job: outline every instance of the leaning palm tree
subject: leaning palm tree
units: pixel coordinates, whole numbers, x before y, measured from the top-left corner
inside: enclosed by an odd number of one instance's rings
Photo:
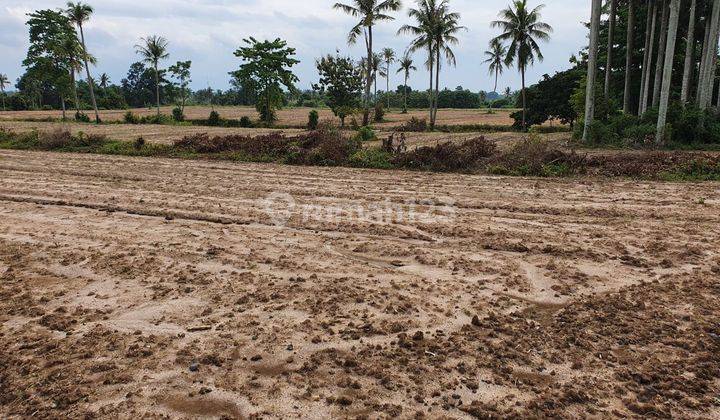
[[[460,31],[467,30],[467,28],[459,24],[460,14],[455,12],[450,12],[448,0],[443,0],[437,9],[436,14],[436,21],[434,34],[435,38],[436,67],[435,78],[436,76],[435,93],[435,97],[439,99],[440,85],[440,75],[442,64],[442,60],[442,55],[450,66],[456,66],[456,57],[451,47],[460,44],[457,35]],[[431,125],[433,128],[436,122],[439,105],[436,99],[435,112]]]
[[[100,122],[99,114],[94,92],[94,87],[88,63],[88,57],[89,55],[86,46],[83,28],[83,23],[89,20],[93,12],[93,8],[90,6],[81,2],[76,3],[68,2],[67,5],[66,13],[69,19],[78,26],[80,34],[83,54],[82,55],[91,97],[96,119],[96,123]]]
[[[70,78],[70,83],[73,95],[74,105],[77,117],[80,113],[80,103],[77,90],[76,75],[81,73],[84,67],[83,54],[83,50],[82,45],[78,42],[77,37],[73,36],[63,38],[60,46],[62,53],[61,53]],[[89,64],[95,64],[96,60],[92,55],[87,55],[85,58]]]
[[[367,55],[366,63],[367,67],[364,101],[364,105],[363,125],[369,124],[369,111],[370,93],[373,81],[372,77],[373,73],[371,65],[373,61],[373,28],[378,22],[385,21],[394,20],[394,18],[386,13],[399,10],[401,6],[401,0],[352,0],[351,4],[335,3],[333,8],[338,9],[360,20],[351,30],[348,37],[348,44],[355,44],[360,36],[364,36]]]
[[[411,71],[417,71],[417,69],[414,65],[413,59],[411,57],[407,52],[404,57],[399,61],[399,68],[396,73],[404,72],[404,100],[403,113],[407,113],[408,110],[407,105],[407,95],[408,81]]]
[[[394,50],[390,48],[384,48],[382,51],[382,58],[386,66],[385,69],[386,83],[386,87],[387,107],[389,110],[390,106],[390,84],[389,80],[390,76],[390,68],[391,64],[395,62],[396,56]]]
[[[525,75],[527,67],[535,62],[535,58],[541,62],[544,58],[537,41],[548,41],[553,27],[541,21],[540,11],[544,8],[542,4],[531,10],[527,7],[527,0],[515,0],[509,7],[501,11],[499,15],[500,19],[491,23],[492,26],[500,28],[502,33],[495,38],[499,41],[509,41],[509,46],[505,62],[508,66],[516,63],[521,75],[522,89],[521,93],[523,106],[522,119],[523,128],[526,128],[526,100]]]
[[[142,43],[135,46],[137,55],[138,53],[143,57],[143,61],[153,66],[155,78],[157,116],[160,117],[160,101],[159,74],[158,65],[160,60],[168,58],[169,54],[167,51],[168,47],[168,43],[166,39],[160,36],[152,35],[141,39]]]
[[[498,78],[504,71],[504,63],[507,52],[507,48],[502,43],[495,39],[490,41],[489,50],[485,51],[485,54],[488,58],[483,62],[489,65],[489,73],[495,75],[495,79],[494,92],[497,92]]]
[[[2,98],[2,103],[3,111],[6,111],[5,96],[5,87],[11,84],[10,83],[8,76],[4,74],[0,74],[0,95]]]

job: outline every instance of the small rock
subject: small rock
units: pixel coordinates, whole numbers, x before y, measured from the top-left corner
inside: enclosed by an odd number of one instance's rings
[[[189,369],[191,372],[197,372],[199,369],[199,364],[196,362],[190,364]]]
[[[254,362],[262,360],[262,356],[258,355],[257,355],[250,357],[250,360]]]
[[[415,341],[422,341],[424,337],[424,335],[422,331],[418,331],[413,335],[412,339]]]
[[[475,314],[472,318],[471,323],[473,326],[479,327],[481,326],[481,322],[478,316],[476,315]]]
[[[289,344],[286,348],[287,351],[293,351],[294,349],[294,348],[293,344]]]

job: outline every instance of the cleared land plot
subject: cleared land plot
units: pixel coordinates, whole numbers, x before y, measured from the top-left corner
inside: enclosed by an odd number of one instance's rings
[[[229,417],[411,417],[423,414],[431,418],[501,415],[511,417],[594,417],[654,415],[713,418],[719,417],[720,289],[720,189],[717,183],[682,184],[592,180],[565,181],[172,160],[0,151],[0,412],[1,416],[80,417],[224,416]],[[380,217],[388,203],[408,203],[394,221]],[[427,202],[446,196],[455,203],[451,210]]]
[[[477,124],[500,125],[511,125],[514,121],[509,116],[512,111],[506,110],[497,110],[492,114],[488,114],[486,109],[465,110],[455,109],[441,109],[438,114],[438,125],[466,125]],[[277,111],[278,124],[290,126],[305,126],[308,121],[308,114],[313,108],[287,108]],[[61,111],[22,111],[0,112],[0,120],[61,118]],[[389,127],[401,124],[413,117],[428,119],[428,112],[424,110],[413,110],[406,114],[395,111],[386,112],[386,122],[374,125],[380,127]],[[224,118],[231,119],[239,119],[243,116],[247,116],[253,119],[258,119],[257,111],[252,107],[215,107],[216,111]],[[207,119],[211,111],[210,107],[195,106],[186,108],[186,118],[191,119]],[[104,110],[100,112],[101,120],[108,122],[122,121],[127,110]],[[130,110],[140,116],[150,116],[156,113],[155,109],[142,108]],[[321,119],[336,119],[329,109],[318,109]],[[173,107],[162,107],[161,112],[167,115],[171,115]],[[92,115],[92,111],[85,111],[88,115]],[[69,111],[68,115],[72,117],[73,113]]]

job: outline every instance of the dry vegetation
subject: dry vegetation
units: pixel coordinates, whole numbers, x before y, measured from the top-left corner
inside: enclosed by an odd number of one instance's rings
[[[720,272],[720,194],[715,183],[684,184],[597,180],[565,181],[172,160],[32,152],[2,151],[0,155],[0,381],[0,417],[91,417],[222,416],[231,418],[344,417],[578,417],[643,416],[713,418],[720,416],[720,323],[718,276]],[[447,197],[455,203],[454,217],[445,223],[429,223],[422,218],[397,220],[307,217],[301,206],[278,214],[289,217],[288,225],[275,225],[263,200],[274,192],[291,194],[296,203],[347,209]],[[453,215],[437,206],[418,205],[417,212]]]

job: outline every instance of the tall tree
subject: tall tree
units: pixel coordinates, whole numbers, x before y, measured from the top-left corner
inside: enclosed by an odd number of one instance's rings
[[[500,28],[503,32],[495,38],[501,41],[509,41],[509,47],[505,62],[508,66],[515,62],[521,74],[523,113],[523,128],[527,130],[526,121],[526,107],[525,76],[527,67],[533,64],[536,58],[542,62],[544,58],[537,42],[549,40],[552,27],[546,23],[542,22],[540,12],[545,5],[540,5],[530,11],[526,0],[515,0],[511,6],[501,11],[499,20],[492,22],[491,26]]]
[[[688,103],[690,86],[692,79],[695,50],[694,51],[695,43],[695,32],[696,18],[697,0],[691,0],[691,3],[686,41],[685,58],[682,83],[681,92],[681,102],[684,104]]]
[[[7,75],[5,74],[0,74],[0,95],[2,98],[2,105],[3,111],[6,111],[5,96],[5,87],[11,84],[10,83],[10,82]]]
[[[638,114],[642,115],[646,112],[648,105],[649,86],[652,72],[651,71],[654,54],[656,28],[657,22],[657,0],[648,0],[647,9],[647,22],[644,57],[641,78],[641,88],[640,93]]]
[[[609,17],[608,42],[607,47],[607,57],[605,73],[604,94],[605,98],[609,98],[610,90],[610,83],[612,68],[612,55],[614,43],[614,36],[616,24],[617,8],[617,0],[607,0],[610,4]]]
[[[103,89],[107,89],[107,88],[110,83],[110,79],[109,75],[106,74],[108,73],[102,73],[99,78],[99,84]]]
[[[672,74],[677,32],[678,28],[679,16],[680,0],[671,0],[669,7],[669,15],[667,39],[665,48],[663,73],[657,125],[656,143],[660,144],[664,143],[666,119],[667,115],[672,78]]]
[[[253,93],[257,97],[256,108],[261,118],[267,125],[271,125],[275,120],[275,110],[281,106],[283,98],[283,87],[294,93],[298,78],[291,72],[291,68],[300,62],[294,58],[296,49],[287,46],[287,42],[278,38],[273,41],[259,41],[251,37],[243,40],[246,46],[239,48],[234,54],[243,61],[238,70],[230,73],[240,86]]]
[[[389,83],[390,75],[390,68],[391,64],[395,62],[396,56],[394,50],[390,48],[384,48],[382,51],[382,58],[386,65],[385,71],[386,81],[386,86],[387,106],[388,110],[390,107],[390,81]]]
[[[435,41],[434,41],[436,57],[435,63],[436,67],[435,75],[436,79],[435,88],[435,97],[439,99],[440,85],[440,74],[442,66],[442,56],[450,66],[456,66],[456,57],[451,47],[459,44],[458,33],[463,30],[467,30],[467,28],[459,24],[460,14],[449,10],[449,4],[448,0],[443,0],[439,5],[436,12],[435,33],[434,32]],[[435,127],[439,105],[438,101],[436,101],[434,114],[431,123],[431,128]]]
[[[494,92],[497,92],[498,78],[504,71],[504,63],[507,52],[507,48],[502,43],[495,39],[490,41],[489,50],[485,50],[485,54],[488,58],[483,62],[489,65],[489,72],[495,76]]]
[[[86,45],[84,35],[83,24],[89,20],[94,10],[92,7],[81,2],[76,3],[68,2],[66,12],[68,16],[77,26],[79,30],[83,53],[82,57],[84,62],[87,80],[89,87],[91,99],[95,114],[96,123],[100,123],[100,119],[96,100],[94,92],[94,84],[90,72],[88,61],[89,54]]]
[[[434,90],[435,46],[433,34],[436,18],[437,0],[417,0],[417,8],[411,8],[408,12],[408,16],[415,21],[415,25],[405,24],[398,30],[398,34],[409,34],[415,37],[411,42],[408,51],[413,52],[424,50],[427,52],[427,59],[425,64],[429,71],[430,85],[428,92],[429,96],[429,106],[430,122],[432,126],[435,105],[437,101]]]
[[[702,57],[698,85],[697,103],[700,108],[708,108],[711,104],[715,77],[713,70],[714,65],[717,61],[718,34],[720,33],[720,1],[716,0],[712,2],[712,8],[711,13],[707,20],[706,29],[708,35],[706,39]]]
[[[397,71],[397,73],[403,72],[404,76],[403,94],[404,98],[403,113],[407,113],[408,109],[407,105],[408,87],[408,80],[412,71],[417,71],[412,58],[407,52],[399,62],[399,68]]]
[[[362,69],[358,68],[350,57],[341,57],[338,52],[336,56],[328,55],[316,61],[316,66],[320,76],[319,83],[313,85],[313,89],[325,95],[327,104],[333,112],[336,117],[340,118],[341,122],[341,126],[345,127],[345,120],[347,116],[353,114],[361,104],[361,99],[364,83],[364,79]]]
[[[595,100],[595,88],[598,59],[597,60],[599,31],[602,5],[602,0],[592,0],[589,43],[588,66],[586,88],[586,97],[583,140],[586,143],[589,139],[589,134],[590,126],[594,118]]]
[[[372,76],[373,72],[371,67],[373,62],[373,28],[379,22],[393,20],[395,19],[387,13],[400,10],[401,4],[400,0],[353,0],[350,4],[338,3],[334,4],[333,8],[340,10],[360,20],[351,30],[348,37],[348,43],[352,45],[355,44],[360,36],[364,37],[367,55],[366,60],[367,69],[364,101],[364,105],[363,125],[369,125],[370,101],[370,93],[372,86]]]
[[[662,10],[659,39],[658,44],[658,55],[656,63],[654,85],[653,83],[652,102],[652,107],[658,107],[660,100],[660,93],[662,82],[662,74],[664,67],[667,38],[669,13],[669,0],[662,0]]]
[[[157,116],[160,117],[160,88],[159,65],[159,61],[169,57],[168,48],[168,41],[164,38],[156,35],[152,35],[141,39],[142,43],[135,45],[136,53],[142,56],[144,63],[152,64],[155,75],[155,82],[156,102]]]
[[[636,0],[628,0],[627,36],[626,37],[626,58],[625,81],[624,87],[623,108],[623,113],[630,113],[631,101],[631,86],[632,64],[632,59],[634,51],[635,23],[635,6]]]
[[[192,81],[190,71],[192,63],[191,61],[178,61],[175,65],[169,66],[168,71],[177,82],[180,92],[180,108],[182,113],[184,113],[186,102],[190,94],[189,89],[189,85]]]

